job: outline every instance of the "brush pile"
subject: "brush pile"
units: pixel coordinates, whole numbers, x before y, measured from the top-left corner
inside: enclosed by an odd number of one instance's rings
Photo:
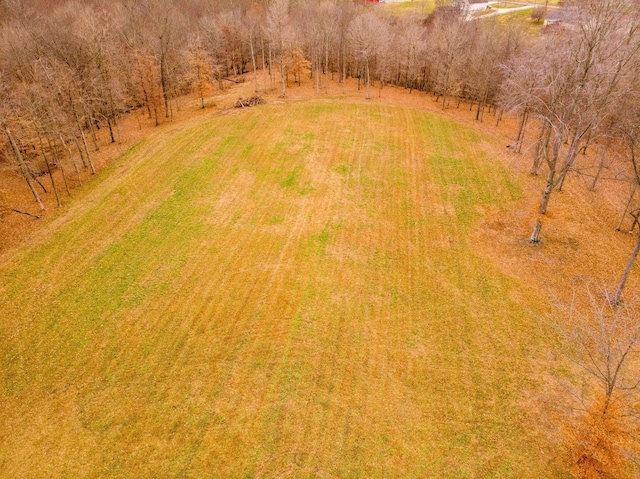
[[[235,102],[234,106],[237,108],[251,107],[262,104],[264,104],[267,102],[260,96],[257,95],[250,98],[240,98]]]

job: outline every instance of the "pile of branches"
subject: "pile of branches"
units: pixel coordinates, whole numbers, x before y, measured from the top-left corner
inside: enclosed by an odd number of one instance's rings
[[[260,96],[257,95],[250,98],[240,98],[235,102],[234,107],[239,108],[250,107],[266,103],[266,101]]]

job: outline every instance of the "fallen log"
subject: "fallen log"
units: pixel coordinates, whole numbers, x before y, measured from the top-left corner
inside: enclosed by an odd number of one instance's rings
[[[16,209],[12,208],[12,211],[17,213],[25,215],[38,219],[42,218],[41,217],[40,215],[36,215]]]

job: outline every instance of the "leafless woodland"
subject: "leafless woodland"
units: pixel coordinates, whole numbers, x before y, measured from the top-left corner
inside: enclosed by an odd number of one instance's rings
[[[561,189],[569,171],[581,171],[580,154],[590,148],[599,151],[600,165],[592,174],[591,189],[595,189],[615,150],[626,159],[625,180],[637,185],[640,173],[637,165],[639,101],[639,3],[635,0],[616,1],[574,0],[564,7],[567,20],[561,27],[543,29],[543,34],[524,34],[522,24],[469,20],[465,12],[440,1],[434,13],[391,16],[383,9],[359,5],[349,0],[229,0],[221,3],[198,0],[56,2],[4,0],[0,4],[0,123],[2,130],[0,153],[3,163],[23,177],[39,209],[45,208],[38,197],[46,188],[38,178],[46,174],[59,205],[71,181],[83,168],[95,173],[91,152],[100,148],[95,130],[106,129],[111,142],[118,141],[120,119],[135,110],[143,111],[155,125],[172,120],[176,97],[195,91],[205,108],[205,98],[213,87],[222,88],[240,74],[250,73],[256,92],[277,88],[285,98],[290,80],[299,82],[302,75],[311,77],[318,93],[326,91],[328,82],[356,78],[369,99],[373,85],[380,89],[390,84],[431,94],[443,109],[468,103],[478,121],[484,120],[485,111],[518,115],[521,122],[512,148],[520,154],[525,134],[535,135],[531,173],[543,173],[539,213],[545,215],[553,191]],[[540,244],[542,221],[536,223],[530,242]],[[53,170],[61,171],[64,185],[54,182]]]

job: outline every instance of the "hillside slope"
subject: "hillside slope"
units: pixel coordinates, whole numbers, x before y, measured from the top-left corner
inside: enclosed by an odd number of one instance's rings
[[[549,314],[545,289],[512,264],[520,254],[531,267],[541,256],[511,235],[528,183],[499,162],[488,138],[447,118],[389,104],[327,100],[271,105],[213,117],[140,142],[121,159],[112,172],[92,184],[82,199],[49,224],[39,240],[25,244],[0,267],[0,477],[558,477],[551,449],[527,420],[528,397],[538,391],[547,347],[539,319]],[[572,250],[554,241],[551,227],[547,262],[537,270],[550,279],[554,259]]]

